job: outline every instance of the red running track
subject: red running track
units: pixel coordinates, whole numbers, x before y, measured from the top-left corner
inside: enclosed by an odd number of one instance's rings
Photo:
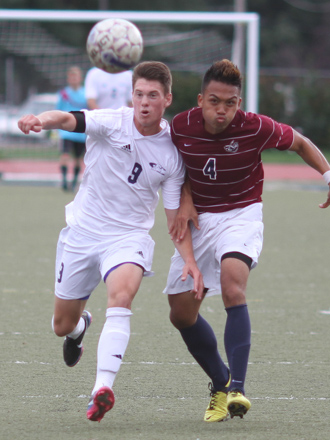
[[[57,161],[27,160],[0,160],[0,172],[3,180],[10,179],[11,180],[15,180],[15,176],[18,180],[24,180],[25,176],[27,180],[34,179],[38,180],[38,176],[42,181],[48,177],[56,180],[60,178],[59,166]],[[286,180],[299,181],[303,180],[310,181],[323,181],[322,176],[312,168],[304,164],[264,164],[265,180],[271,181],[274,180]]]

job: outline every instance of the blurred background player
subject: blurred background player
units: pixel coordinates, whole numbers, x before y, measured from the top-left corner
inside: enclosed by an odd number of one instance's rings
[[[66,191],[69,189],[67,178],[69,164],[70,166],[71,156],[73,156],[73,178],[70,189],[74,191],[78,181],[78,177],[83,164],[83,160],[85,152],[85,145],[86,135],[83,133],[76,133],[59,130],[60,142],[60,167],[62,178],[62,189]],[[87,108],[87,101],[86,101],[84,88],[82,85],[82,72],[80,68],[76,66],[71,66],[67,72],[67,86],[58,92],[58,100],[56,108],[63,111],[75,111]]]
[[[132,103],[132,71],[126,71],[114,74],[108,73],[96,67],[92,67],[87,73],[85,80],[85,93],[89,109],[103,109],[107,108],[112,109],[117,109],[123,106],[127,106],[131,107]]]

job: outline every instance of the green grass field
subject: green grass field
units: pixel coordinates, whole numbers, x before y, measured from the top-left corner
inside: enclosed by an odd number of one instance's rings
[[[251,409],[243,420],[235,419],[220,424],[208,424],[202,421],[208,401],[208,378],[194,362],[176,331],[169,322],[167,298],[162,293],[173,248],[167,234],[162,208],[158,210],[156,226],[152,232],[157,244],[154,261],[156,276],[145,280],[134,302],[130,343],[114,387],[117,403],[100,424],[87,421],[85,414],[89,395],[94,383],[98,337],[104,322],[106,299],[104,286],[100,285],[92,295],[87,308],[93,313],[93,322],[84,339],[85,352],[79,364],[71,369],[66,367],[62,359],[62,340],[53,334],[50,325],[53,303],[54,265],[56,244],[59,231],[64,225],[64,205],[70,201],[70,194],[63,194],[58,188],[0,186],[1,220],[0,225],[1,243],[0,262],[1,284],[0,335],[1,396],[0,417],[0,440],[139,440],[209,440],[213,439],[274,440],[327,440],[329,435],[330,389],[329,314],[323,313],[330,310],[329,285],[329,210],[325,211],[317,207],[325,198],[325,191],[266,190],[264,194],[265,241],[259,266],[251,273],[248,293],[253,335],[246,391],[252,403]],[[220,352],[224,354],[222,338],[225,318],[221,297],[212,297],[203,302],[202,314],[213,326],[218,337]]]

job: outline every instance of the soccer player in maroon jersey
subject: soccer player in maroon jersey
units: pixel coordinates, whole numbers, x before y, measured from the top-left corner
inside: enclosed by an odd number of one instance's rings
[[[228,59],[214,63],[207,71],[203,79],[201,93],[198,97],[198,106],[177,115],[171,124],[172,140],[182,155],[186,168],[188,178],[182,193],[181,206],[175,227],[169,232],[179,240],[183,237],[189,220],[193,221],[192,233],[195,257],[204,278],[205,291],[203,295],[196,295],[192,292],[193,280],[181,281],[180,276],[184,262],[176,251],[173,257],[165,291],[168,295],[171,310],[170,315],[171,322],[180,332],[189,351],[210,378],[211,399],[204,417],[205,422],[216,422],[225,420],[229,415],[242,417],[251,408],[251,403],[245,396],[244,387],[251,341],[251,329],[246,297],[246,288],[250,270],[257,265],[263,242],[262,195],[264,175],[261,157],[262,151],[271,148],[294,151],[309,165],[322,174],[327,184],[330,185],[330,165],[316,146],[308,139],[289,126],[277,122],[266,116],[245,112],[240,109],[242,81],[240,71]],[[221,293],[227,315],[224,333],[225,348],[229,370],[219,355],[216,338],[212,328],[198,313],[203,297]],[[326,202],[319,206],[324,209],[330,205],[330,190]]]

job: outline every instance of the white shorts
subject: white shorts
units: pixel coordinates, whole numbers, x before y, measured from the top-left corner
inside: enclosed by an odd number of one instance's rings
[[[112,268],[123,263],[135,263],[143,268],[145,277],[150,275],[154,248],[154,242],[148,233],[137,233],[116,237],[106,240],[96,240],[80,234],[68,226],[61,231],[58,241],[56,259],[55,278],[55,295],[60,298],[68,300],[75,299],[88,299],[92,292],[100,282]]]
[[[220,269],[221,259],[223,255],[229,252],[239,252],[251,258],[252,262],[251,269],[256,266],[262,249],[263,237],[262,203],[256,203],[247,207],[232,210],[222,213],[204,213],[199,215],[199,219],[200,231],[192,226],[192,238],[195,258],[204,278],[204,284],[208,291],[206,296],[221,294],[220,277]],[[193,279],[189,276],[185,282],[181,281],[182,270],[185,263],[176,249],[172,258],[166,286],[164,293],[169,294],[176,294],[189,291],[193,288]]]

